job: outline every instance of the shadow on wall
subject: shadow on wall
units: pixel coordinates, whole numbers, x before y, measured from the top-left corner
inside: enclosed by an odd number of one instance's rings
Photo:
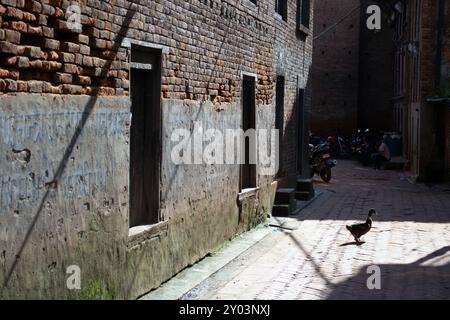
[[[79,123],[77,124],[74,135],[71,137],[69,145],[66,148],[62,158],[60,161],[55,173],[54,178],[52,183],[57,184],[61,178],[67,166],[68,161],[81,134],[89,118],[93,111],[98,99],[98,89],[93,89],[93,92],[83,111],[83,115]],[[48,189],[42,198],[36,212],[23,240],[20,245],[19,249],[14,256],[15,257],[7,271],[7,272],[2,284],[2,290],[7,288],[23,252],[28,243],[36,225],[44,208],[44,206],[50,194],[51,189]],[[121,45],[133,18],[136,12],[135,4],[138,0],[130,0],[130,4],[125,18],[122,25],[113,42],[113,46],[112,51],[116,54]],[[102,69],[101,76],[99,77],[106,78],[109,70],[110,70],[113,59],[110,59]]]
[[[334,286],[333,290],[327,297],[327,299],[334,300],[340,300],[344,299],[355,300],[369,300],[373,299],[402,300],[410,299],[414,300],[423,299],[437,299],[446,300],[450,299],[450,246],[446,246],[410,264],[385,264],[377,265],[380,269],[380,289],[368,289],[367,285],[368,279],[373,273],[367,271],[369,265],[363,267],[359,270],[358,274],[351,278]]]

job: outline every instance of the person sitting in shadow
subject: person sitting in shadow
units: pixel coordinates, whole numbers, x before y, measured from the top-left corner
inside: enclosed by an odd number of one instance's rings
[[[377,152],[372,154],[371,157],[374,165],[374,169],[376,170],[380,170],[381,169],[381,165],[383,162],[387,162],[391,159],[389,147],[387,146],[383,140],[384,139],[379,139],[376,144],[376,148]]]

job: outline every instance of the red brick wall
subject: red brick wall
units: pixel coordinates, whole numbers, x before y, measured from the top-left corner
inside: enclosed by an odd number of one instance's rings
[[[258,85],[258,103],[271,103],[273,85],[271,77],[272,67],[273,17],[270,13],[264,20],[269,23],[259,23],[249,29],[250,18],[260,14],[242,5],[240,1],[229,1],[248,14],[232,17],[233,5],[226,6],[230,11],[223,12],[219,1],[202,0],[190,1],[134,1],[143,4],[136,7],[136,12],[132,14],[131,21],[127,21],[127,13],[131,14],[128,1],[81,1],[83,29],[79,34],[68,29],[66,23],[66,11],[71,2],[64,0],[25,1],[21,0],[4,0],[0,6],[0,21],[2,28],[0,35],[0,92],[20,92],[72,94],[129,95],[129,65],[127,49],[121,46],[123,36],[171,47],[168,60],[163,62],[164,70],[162,87],[164,98],[187,99],[205,99],[221,102],[229,102],[240,94],[237,81],[241,78],[237,70],[240,65],[254,67],[263,80]],[[268,1],[259,1],[261,12],[271,12]],[[239,27],[229,28],[230,20],[240,20]],[[220,42],[227,33],[227,43]],[[213,8],[205,11],[205,3]],[[196,18],[200,15],[204,17],[200,21]],[[265,29],[262,33],[257,28]],[[217,55],[222,47],[222,54]]]
[[[286,75],[285,113],[286,137],[296,136],[296,100],[297,78],[307,79],[311,63],[312,47],[312,37],[299,37],[297,30],[297,0],[288,0],[288,22],[275,19],[275,3],[271,0],[258,1],[258,6],[253,8],[248,0],[200,0],[134,1],[144,5],[137,5],[135,14],[130,8],[130,1],[81,1],[82,23],[83,27],[80,32],[70,31],[66,24],[66,10],[72,2],[64,0],[44,0],[40,1],[4,0],[0,5],[0,94],[22,92],[64,94],[129,95],[129,50],[121,45],[123,37],[159,44],[169,48],[168,58],[163,61],[162,96],[167,99],[209,100],[218,103],[232,103],[241,97],[241,70],[250,70],[258,74],[257,93],[257,104],[270,105],[274,100],[276,71],[273,64],[284,64]],[[286,169],[295,172],[297,142],[288,138],[285,143],[286,153],[283,159]],[[283,58],[287,62],[278,61],[276,47],[283,48]]]

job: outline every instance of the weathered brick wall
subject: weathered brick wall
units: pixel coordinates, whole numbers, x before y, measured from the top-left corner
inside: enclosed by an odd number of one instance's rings
[[[305,118],[311,107],[311,84],[309,80],[312,61],[312,38],[297,30],[297,0],[293,1],[288,1],[287,16],[287,21],[284,21],[278,17],[275,18],[275,26],[274,61],[275,70],[272,74],[272,90],[275,91],[276,75],[285,77],[284,123],[283,137],[281,137],[283,146],[283,153],[281,154],[282,168],[281,176],[294,175],[297,171],[297,157],[298,139],[297,130],[299,129],[298,118],[298,110],[297,89],[306,89],[304,104]],[[313,22],[314,3],[311,3],[311,12],[309,34],[312,35],[313,29]],[[305,121],[305,125],[304,132],[307,133],[309,128],[309,121]]]
[[[307,87],[312,46],[311,37],[300,37],[296,31],[296,0],[288,0],[288,23],[276,19],[273,0],[260,0],[257,7],[244,0],[136,0],[134,6],[126,0],[106,1],[90,0],[80,1],[82,29],[79,33],[68,29],[65,20],[69,1],[45,0],[38,1],[0,0],[0,114],[0,121],[8,126],[4,132],[12,133],[8,139],[0,138],[0,150],[8,155],[0,163],[8,191],[1,199],[6,211],[0,218],[7,222],[0,225],[0,243],[6,248],[0,255],[0,280],[8,274],[30,226],[36,228],[30,235],[7,291],[0,293],[8,297],[74,297],[65,287],[65,267],[72,263],[82,265],[84,281],[98,279],[119,297],[135,297],[157,286],[188,265],[193,263],[228,239],[252,226],[269,213],[274,193],[271,176],[258,176],[258,199],[250,198],[240,209],[236,203],[239,166],[175,166],[170,160],[170,130],[183,126],[189,129],[196,118],[208,126],[229,129],[240,127],[242,120],[241,92],[242,72],[257,75],[257,127],[274,128],[274,81],[279,70],[286,76],[285,112],[286,118],[286,176],[296,176],[295,153],[298,141],[292,137],[296,127],[296,87]],[[155,237],[134,245],[128,242],[128,177],[129,89],[130,51],[127,43],[129,39],[163,47],[162,68],[163,159],[161,178],[161,209],[168,225]],[[101,170],[102,189],[79,181],[93,170]],[[21,199],[22,192],[13,186],[13,181],[23,181],[32,197]],[[32,154],[30,161],[20,168],[23,159],[13,152],[19,148]],[[56,184],[52,177],[61,167],[63,172]],[[22,206],[16,215],[14,205],[20,202]],[[24,140],[29,134],[36,142]],[[14,224],[14,230],[1,227]]]
[[[290,65],[285,66],[287,74],[286,83],[286,121],[292,123],[286,127],[286,136],[295,134],[295,92],[297,85],[297,76],[304,76],[310,67],[311,38],[307,39],[307,45],[296,36],[297,10],[297,0],[291,0],[288,4],[288,23],[276,18],[273,11],[274,1],[260,1],[256,10],[241,4],[245,1],[225,1],[223,8],[218,1],[146,1],[134,11],[129,9],[129,1],[82,1],[82,30],[75,32],[67,27],[66,12],[71,2],[59,0],[47,1],[2,1],[0,9],[3,30],[0,34],[0,92],[21,92],[67,94],[129,95],[129,56],[126,48],[120,47],[123,36],[166,46],[171,49],[163,65],[162,89],[164,98],[173,99],[207,100],[220,103],[237,101],[241,92],[239,71],[242,67],[257,72],[259,79],[257,86],[257,104],[271,104],[274,93],[273,65],[274,39]],[[286,167],[292,171],[295,166],[295,145],[289,146],[291,139],[287,139]],[[262,14],[265,19],[257,20],[256,26],[248,29],[248,24],[255,22],[254,17]],[[168,18],[162,19],[155,18],[164,14]],[[237,8],[242,11],[236,15]],[[127,24],[127,15],[131,20]]]
[[[84,1],[80,3],[83,12],[82,19],[83,29],[77,32],[68,28],[66,21],[66,13],[71,1],[39,1],[10,0],[2,2],[0,10],[3,31],[0,35],[1,68],[0,73],[0,90],[7,92],[20,92],[66,94],[78,94],[123,95],[128,93],[128,68],[126,51],[118,48],[115,42],[117,35],[121,28],[120,23],[124,20],[125,4],[113,6],[102,1]]]
[[[313,109],[311,125],[313,133],[327,135],[339,131],[348,135],[354,134],[357,124],[358,93],[359,47],[360,13],[356,11],[333,29],[316,40],[314,44],[312,76],[313,90]],[[330,0],[317,0],[314,19],[315,29],[315,36],[320,34],[359,5],[359,1],[355,0],[336,1]]]
[[[197,100],[206,99],[219,102],[229,102],[240,95],[237,85],[239,79],[238,66],[256,67],[264,82],[258,84],[258,102],[270,103],[272,92],[270,74],[272,65],[270,48],[274,32],[267,20],[259,22],[255,28],[247,27],[255,13],[235,1],[245,14],[236,15],[234,6],[221,7],[217,1],[137,1],[136,11],[129,8],[130,1],[81,1],[83,29],[78,33],[68,28],[66,21],[66,10],[72,2],[63,0],[41,1],[2,1],[0,9],[2,28],[0,35],[1,68],[1,92],[22,92],[72,94],[127,95],[129,86],[128,77],[129,66],[127,50],[120,45],[123,36],[171,47],[168,59],[164,62],[163,87],[164,98],[191,99]],[[269,10],[264,2],[261,7],[265,11]],[[209,11],[204,6],[213,6]],[[166,16],[165,20],[157,17]]]

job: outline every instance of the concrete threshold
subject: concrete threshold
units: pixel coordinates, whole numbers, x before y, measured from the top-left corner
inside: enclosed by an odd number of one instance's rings
[[[319,197],[321,193],[317,193],[315,197],[309,201],[298,201],[296,210],[291,218],[278,218],[272,217],[264,224],[262,224],[228,242],[217,251],[207,256],[195,264],[185,269],[166,282],[156,289],[140,297],[139,300],[179,300],[187,293],[227,265],[269,235],[274,232],[279,228],[294,229],[298,226],[292,224],[298,214],[312,202]]]

